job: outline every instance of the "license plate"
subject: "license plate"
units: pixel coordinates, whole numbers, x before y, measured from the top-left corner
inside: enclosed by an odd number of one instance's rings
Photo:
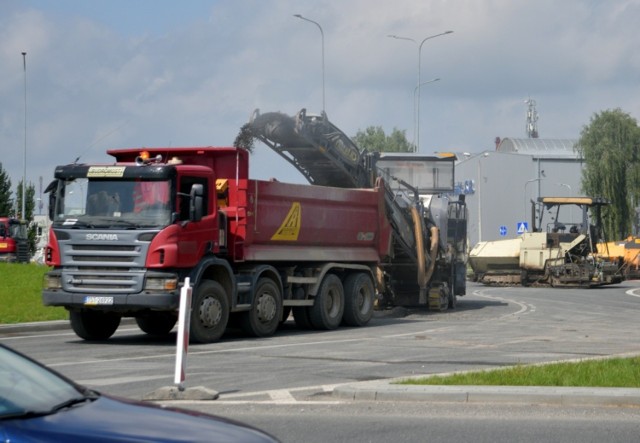
[[[112,297],[100,296],[86,296],[84,299],[84,305],[113,305],[114,303],[114,298]]]

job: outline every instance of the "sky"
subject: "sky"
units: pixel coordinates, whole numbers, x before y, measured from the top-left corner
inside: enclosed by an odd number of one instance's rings
[[[404,0],[153,0],[0,0],[0,162],[15,187],[24,175],[25,156],[27,183],[34,183],[37,198],[52,179],[55,165],[74,162],[99,163],[111,161],[106,149],[130,147],[229,146],[256,108],[263,112],[279,111],[293,116],[304,107],[310,113],[320,113],[323,107],[329,119],[350,136],[370,126],[381,126],[388,134],[394,129],[404,130],[412,142],[419,127],[420,154],[448,151],[476,153],[494,149],[495,137],[526,137],[527,98],[537,102],[539,138],[576,138],[597,112],[618,108],[640,119],[640,0]],[[303,183],[302,175],[263,144],[258,144],[250,162],[251,177]],[[416,126],[414,101],[420,60],[420,82],[440,78],[420,88],[420,121]],[[314,24],[293,16],[297,13],[320,24],[322,31]],[[418,51],[421,40],[448,31],[453,33],[427,39]],[[414,40],[393,39],[390,34]]]

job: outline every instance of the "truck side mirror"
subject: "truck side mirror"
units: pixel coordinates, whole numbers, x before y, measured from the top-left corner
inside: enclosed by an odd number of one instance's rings
[[[189,214],[189,220],[193,222],[197,222],[201,220],[203,216],[203,199],[204,189],[202,184],[193,184],[190,191]]]
[[[0,237],[6,238],[6,229],[4,224],[0,224]]]

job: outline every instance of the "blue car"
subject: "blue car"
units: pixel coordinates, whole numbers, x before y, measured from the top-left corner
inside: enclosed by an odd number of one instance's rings
[[[0,442],[18,443],[23,442],[179,442],[277,442],[278,440],[264,432],[246,425],[211,415],[108,396],[81,386],[30,358],[0,343]]]

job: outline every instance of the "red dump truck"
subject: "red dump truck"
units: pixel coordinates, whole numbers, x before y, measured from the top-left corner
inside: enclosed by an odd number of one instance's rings
[[[388,253],[390,228],[384,212],[384,192],[379,186],[372,189],[344,189],[248,179],[248,152],[242,148],[197,148],[174,148],[109,150],[117,162],[107,165],[68,165],[55,168],[55,180],[50,187],[52,226],[44,260],[54,269],[46,275],[43,304],[69,308],[71,325],[78,336],[88,340],[106,339],[116,331],[122,316],[133,316],[142,330],[151,334],[167,334],[175,324],[181,283],[189,276],[194,288],[191,337],[196,342],[213,342],[222,335],[232,315],[247,332],[260,337],[273,334],[292,308],[296,323],[305,327],[331,329],[341,325],[365,325],[373,315],[375,266]]]

